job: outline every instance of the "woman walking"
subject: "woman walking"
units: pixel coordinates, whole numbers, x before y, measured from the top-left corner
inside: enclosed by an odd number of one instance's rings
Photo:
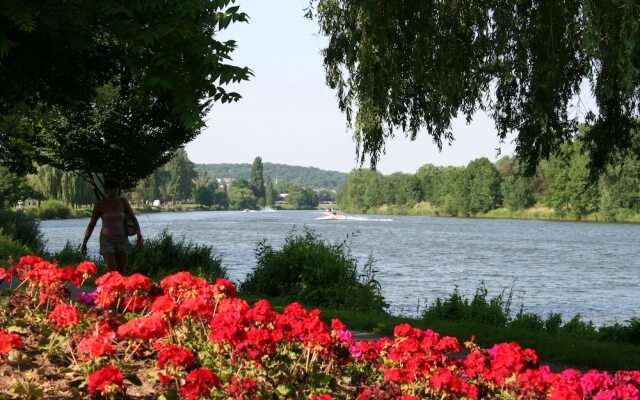
[[[126,230],[125,218],[128,214],[134,223],[137,238],[136,247],[141,250],[143,243],[143,239],[138,221],[128,201],[120,195],[121,184],[113,178],[106,178],[104,186],[106,197],[97,201],[94,207],[91,218],[85,232],[84,239],[81,249],[83,255],[87,254],[87,243],[99,218],[103,219],[100,234],[100,252],[103,256],[107,271],[117,271],[123,274],[127,265],[128,255],[131,249]]]

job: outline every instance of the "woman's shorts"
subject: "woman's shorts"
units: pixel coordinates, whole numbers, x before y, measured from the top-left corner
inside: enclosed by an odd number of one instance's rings
[[[114,241],[108,240],[102,237],[101,236],[99,240],[100,246],[100,254],[104,255],[106,253],[129,253],[132,247],[128,239],[124,239],[119,241]]]

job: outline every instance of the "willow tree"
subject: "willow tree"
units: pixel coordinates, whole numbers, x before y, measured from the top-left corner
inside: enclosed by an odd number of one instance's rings
[[[608,0],[445,0],[436,2],[416,0],[389,1],[371,0],[311,0],[309,16],[316,16],[322,34],[329,38],[323,52],[327,84],[337,91],[338,104],[354,131],[357,153],[362,164],[368,156],[373,167],[384,152],[386,142],[399,131],[413,140],[424,129],[438,147],[453,140],[451,120],[463,114],[469,122],[480,109],[486,111],[493,117],[499,138],[503,141],[511,131],[516,133],[515,144],[517,154],[531,174],[540,160],[557,151],[561,144],[576,137],[581,108],[573,108],[575,96],[589,96],[581,92],[582,82],[588,82],[598,109],[585,111],[586,120],[594,127],[582,139],[590,157],[590,170],[595,176],[630,147],[630,131],[638,126],[640,102],[640,3],[636,1]]]
[[[153,0],[141,2],[116,2],[109,0],[79,0],[71,2],[1,2],[0,7],[0,163],[20,172],[32,170],[34,163],[52,165],[63,170],[77,172],[98,188],[102,176],[106,174],[120,178],[125,188],[133,187],[137,181],[168,160],[176,149],[193,139],[204,125],[204,117],[215,101],[228,102],[239,100],[239,94],[225,90],[227,84],[248,79],[251,73],[248,69],[228,64],[236,44],[233,40],[219,41],[216,35],[232,23],[247,21],[247,16],[232,4],[235,0]]]

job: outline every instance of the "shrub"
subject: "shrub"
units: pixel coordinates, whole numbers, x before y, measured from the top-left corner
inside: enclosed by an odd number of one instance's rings
[[[542,332],[545,330],[545,322],[539,315],[531,313],[525,313],[522,307],[519,312],[513,320],[509,324],[510,327],[529,331]]]
[[[511,291],[506,298],[504,292],[493,298],[487,300],[488,290],[482,282],[471,301],[462,297],[456,287],[453,294],[446,300],[436,299],[435,303],[428,307],[423,314],[423,319],[428,320],[457,321],[472,321],[491,325],[502,326],[506,326],[510,318]]]
[[[140,273],[155,281],[159,281],[166,276],[181,271],[187,271],[210,280],[214,280],[218,277],[227,278],[226,269],[222,267],[220,259],[214,256],[210,246],[188,242],[183,239],[179,241],[174,240],[173,236],[165,230],[158,237],[145,240],[142,250],[133,249],[129,256],[129,264],[125,274]]]
[[[63,249],[56,253],[52,254],[48,258],[57,260],[58,264],[61,265],[79,264],[80,262],[84,261],[88,258],[80,253],[80,246],[72,244],[70,241],[67,241]]]
[[[285,244],[282,249],[275,249],[264,241],[259,243],[256,250],[257,266],[240,286],[240,291],[246,294],[282,298],[288,301],[296,301],[313,306],[349,309],[368,311],[383,310],[388,306],[384,301],[379,283],[375,280],[372,257],[364,266],[362,275],[359,276],[357,260],[351,255],[349,244],[345,241],[337,244],[328,244],[311,230],[306,229],[303,233],[296,235],[292,233],[287,236]]]
[[[0,229],[0,267],[6,267],[8,258],[11,257],[15,260],[18,260],[22,256],[30,254],[30,250],[25,246],[17,241],[6,235],[2,234],[2,229]]]
[[[635,317],[625,321],[630,325],[622,325],[616,322],[614,325],[601,327],[599,330],[599,335],[601,340],[610,341],[614,341],[631,343],[635,345],[640,345],[640,318]]]
[[[44,251],[45,243],[38,222],[21,211],[16,212],[8,210],[0,210],[0,227],[3,231],[5,235],[30,249],[34,253],[40,253]]]
[[[58,219],[65,219],[70,217],[72,211],[70,207],[64,203],[60,201],[56,200],[47,200],[41,202],[39,207],[27,209],[27,212],[33,217],[37,219],[43,220]]]
[[[581,315],[577,314],[569,321],[560,328],[560,332],[572,336],[577,336],[585,338],[596,338],[597,330],[591,321],[587,322],[583,321]]]

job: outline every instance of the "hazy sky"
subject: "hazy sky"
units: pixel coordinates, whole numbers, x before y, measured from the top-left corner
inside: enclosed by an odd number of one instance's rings
[[[190,158],[195,163],[251,163],[257,155],[265,162],[317,167],[323,169],[347,172],[358,167],[352,133],[346,126],[346,118],[338,109],[335,93],[326,86],[320,52],[323,38],[317,36],[317,23],[303,18],[303,9],[308,0],[241,0],[236,3],[251,17],[249,24],[234,24],[220,38],[237,40],[238,47],[232,56],[235,65],[249,66],[256,75],[249,81],[232,88],[244,97],[235,104],[216,104],[208,117],[208,126],[200,136],[185,147]],[[412,142],[400,132],[386,147],[386,153],[378,163],[378,168],[384,175],[399,171],[413,173],[421,166],[428,163],[439,165],[465,165],[473,159],[484,156],[495,162],[497,148],[502,148],[502,155],[512,155],[513,145],[509,142],[500,144],[490,119],[479,114],[470,126],[462,120],[456,121],[452,127],[456,141],[439,152],[425,132]]]

